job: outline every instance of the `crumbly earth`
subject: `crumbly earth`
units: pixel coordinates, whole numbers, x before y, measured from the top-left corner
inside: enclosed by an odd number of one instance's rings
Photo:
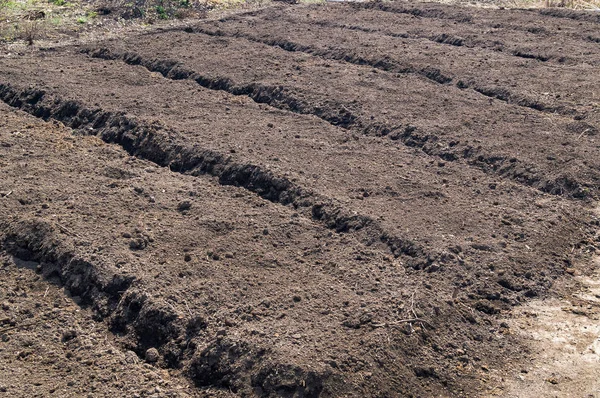
[[[19,397],[88,397],[128,396],[133,397],[226,397],[231,395],[223,391],[200,390],[177,370],[157,367],[141,358],[134,352],[123,348],[104,324],[93,319],[92,311],[81,307],[79,297],[72,297],[68,290],[62,289],[57,278],[45,279],[38,273],[40,263],[20,260],[6,253],[0,253],[2,316],[0,320],[0,370],[2,374],[0,389],[4,396]]]
[[[6,284],[2,367],[28,362],[1,386],[13,395],[109,395],[137,390],[138,395],[186,396],[483,396],[520,390],[512,380],[548,347],[528,340],[528,333],[552,323],[556,300],[571,298],[594,274],[598,223],[595,202],[599,194],[597,71],[599,54],[595,13],[470,9],[443,5],[391,2],[308,6],[278,6],[107,41],[45,49],[0,58],[0,238]],[[21,354],[30,342],[48,347],[46,355]],[[594,379],[593,370],[577,357],[584,384]],[[530,307],[539,312],[542,325],[523,321]],[[563,380],[543,372],[534,373],[554,386]],[[26,376],[41,380],[38,386],[18,384]],[[65,303],[52,309],[60,295]],[[67,368],[77,377],[64,377]]]

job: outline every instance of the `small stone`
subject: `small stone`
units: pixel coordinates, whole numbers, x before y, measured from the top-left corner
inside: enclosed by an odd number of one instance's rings
[[[463,363],[468,363],[470,362],[470,358],[466,355],[462,355],[464,356],[461,356],[457,358],[458,360],[459,361]]]
[[[555,385],[559,383],[558,379],[554,376],[552,376],[545,380],[548,382]]]
[[[295,334],[291,335],[292,338],[297,339],[301,339],[302,337],[302,335],[300,334]]]
[[[178,211],[182,212],[190,209],[192,205],[190,201],[183,201],[178,204]]]
[[[192,258],[191,258],[190,254],[185,254],[184,257],[184,261],[186,262],[190,262]]]
[[[151,348],[147,350],[145,354],[145,358],[148,363],[154,363],[158,361],[160,357],[160,355],[157,349],[155,348]]]
[[[71,330],[65,331],[62,335],[62,342],[67,342],[77,337],[77,331],[73,329],[69,329]]]
[[[131,250],[142,250],[147,247],[147,241],[141,238],[135,238],[137,239],[133,239],[129,242],[129,246]]]
[[[295,302],[299,302],[301,301],[301,297],[297,295],[293,296],[293,301]]]

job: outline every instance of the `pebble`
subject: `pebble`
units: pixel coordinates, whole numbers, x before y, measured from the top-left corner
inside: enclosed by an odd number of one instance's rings
[[[141,250],[147,247],[147,243],[144,239],[140,238],[134,238],[136,239],[131,239],[129,243],[129,246],[131,250]]]
[[[160,355],[157,349],[155,348],[151,348],[147,350],[145,354],[145,358],[148,363],[153,363],[157,362],[160,358]]]
[[[66,342],[71,340],[77,337],[78,334],[76,330],[72,329],[65,331],[62,335],[62,342]]]

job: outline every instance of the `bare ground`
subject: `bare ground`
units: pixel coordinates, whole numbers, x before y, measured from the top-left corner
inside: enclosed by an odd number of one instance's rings
[[[70,344],[83,344],[81,374],[106,383],[40,383],[35,392],[98,396],[136,389],[140,395],[339,396],[515,396],[524,388],[538,394],[596,394],[594,355],[594,298],[573,299],[581,289],[594,289],[599,177],[597,78],[598,43],[593,39],[599,22],[593,13],[472,9],[440,5],[393,2],[346,5],[276,7],[85,45],[50,48],[0,59],[0,98],[4,101],[0,131],[0,228],[7,287],[3,367],[26,363],[3,387],[22,397],[34,390],[17,382],[27,375],[61,371],[72,360]],[[60,358],[49,365],[36,356],[19,357],[27,332]],[[39,321],[62,293],[68,300],[46,322],[53,334],[42,338]],[[38,297],[47,288],[38,308],[17,289]],[[563,311],[590,305],[593,311]],[[65,318],[80,326],[64,329]],[[110,353],[98,344],[110,340]]]

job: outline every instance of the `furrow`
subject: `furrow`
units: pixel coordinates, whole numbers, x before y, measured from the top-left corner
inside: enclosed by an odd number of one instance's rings
[[[388,72],[403,74],[416,74],[439,84],[445,84],[454,83],[459,89],[471,89],[484,96],[538,111],[549,113],[556,113],[566,115],[573,115],[577,113],[574,109],[563,107],[556,107],[522,94],[514,93],[506,87],[499,87],[491,86],[469,79],[456,79],[446,72],[432,66],[416,67],[408,63],[402,63],[387,56],[379,57],[364,57],[348,50],[333,48],[321,49],[280,38],[259,37],[249,33],[239,31],[232,33],[226,32],[220,29],[210,29],[200,26],[192,27],[185,28],[186,31],[220,37],[218,36],[241,38],[279,48],[292,52],[301,52],[327,59],[342,61],[358,65],[365,65]]]
[[[220,184],[240,186],[251,191],[272,202],[293,206],[311,218],[340,233],[355,233],[369,245],[382,241],[395,256],[409,256],[408,263],[416,269],[426,268],[435,261],[436,255],[426,253],[424,249],[413,241],[387,233],[376,220],[366,216],[354,214],[332,203],[330,199],[309,191],[256,165],[235,163],[230,157],[211,150],[186,146],[165,138],[172,132],[158,125],[148,125],[120,113],[107,112],[100,109],[91,109],[78,102],[63,99],[36,88],[20,89],[3,82],[0,86],[0,98],[9,105],[23,110],[37,117],[57,120],[84,133],[97,135],[106,142],[119,144],[130,153],[181,173],[188,173],[194,175],[207,174],[217,177]]]
[[[303,45],[286,39],[266,38],[258,37],[248,33],[238,32],[231,34],[218,29],[212,30],[197,26],[193,28],[184,28],[191,33],[199,33],[214,36],[221,36],[241,38],[279,48],[283,49],[290,52],[301,52],[327,59],[342,61],[358,65],[366,65],[378,69],[389,72],[404,74],[416,74],[440,84],[446,84],[452,82],[452,78],[443,74],[439,69],[429,66],[421,68],[417,68],[407,63],[401,63],[395,60],[385,57],[364,57],[354,53],[341,49],[331,48],[326,50],[313,47],[309,45]]]
[[[0,244],[3,250],[21,260],[39,262],[42,275],[47,278],[59,278],[60,282],[72,295],[80,297],[82,305],[91,307],[97,321],[106,321],[112,333],[134,339],[134,351],[143,358],[147,349],[154,348],[159,350],[167,367],[174,368],[187,367],[187,374],[198,386],[219,388],[227,385],[231,389],[261,388],[267,394],[273,394],[283,388],[303,396],[318,396],[326,382],[333,384],[340,381],[330,372],[321,372],[295,365],[268,360],[269,348],[231,337],[210,340],[203,346],[197,346],[193,340],[193,332],[202,327],[202,318],[195,317],[184,319],[164,301],[156,300],[142,288],[138,287],[135,276],[102,271],[102,267],[90,260],[77,254],[71,245],[65,244],[59,237],[62,229],[56,225],[46,221],[17,220],[10,223],[0,223],[4,236]],[[269,375],[281,373],[293,374],[278,382],[267,379]],[[248,373],[252,374],[252,379],[247,381]],[[251,359],[253,366],[247,366]]]
[[[313,24],[318,26],[343,29],[381,35],[395,38],[414,39],[425,39],[432,42],[457,47],[463,47],[489,50],[520,58],[533,59],[543,62],[547,62],[553,59],[549,56],[543,55],[516,49],[509,51],[501,44],[496,44],[491,50],[488,46],[475,44],[470,40],[451,34],[443,33],[428,35],[409,33],[397,33],[382,29],[366,27],[352,24],[338,23],[330,21],[314,21]],[[292,18],[285,18],[289,22],[294,23]],[[558,63],[563,63],[559,59]]]
[[[271,86],[259,83],[243,84],[235,83],[230,77],[205,75],[182,67],[178,61],[172,60],[147,59],[134,52],[117,53],[107,48],[85,49],[82,51],[94,58],[109,60],[121,60],[130,65],[140,65],[153,72],[159,72],[165,77],[174,80],[191,79],[203,87],[213,90],[222,90],[234,95],[247,96],[257,103],[264,103],[276,108],[304,115],[313,115],[333,125],[348,128],[357,123],[357,116],[341,105],[332,109],[324,109],[313,106],[299,98],[284,86]]]
[[[195,71],[183,67],[177,60],[147,59],[134,52],[118,53],[104,47],[97,49],[86,49],[82,51],[92,57],[108,60],[121,60],[131,65],[140,65],[153,72],[158,72],[172,80],[191,79],[203,87],[213,90],[222,90],[232,94],[248,96],[258,103],[264,103],[276,108],[297,113],[316,116],[335,126],[354,130],[364,135],[386,137],[394,141],[398,141],[407,146],[420,149],[429,156],[436,157],[446,161],[454,161],[465,160],[467,165],[478,168],[489,174],[495,174],[541,191],[555,195],[583,198],[591,191],[574,180],[567,178],[549,179],[538,173],[535,166],[514,158],[486,153],[484,149],[442,140],[439,136],[415,127],[410,121],[404,121],[400,124],[392,125],[381,123],[364,124],[363,119],[351,113],[346,105],[328,100],[331,106],[327,108],[313,106],[294,95],[293,89],[283,86],[268,86],[260,83],[238,84],[229,77],[202,75]],[[488,96],[501,97],[510,101],[510,94],[498,89],[479,89]],[[326,218],[327,214],[318,216]]]
[[[577,21],[584,21],[594,23],[600,23],[600,14],[596,11],[583,11],[566,9],[552,8],[547,9],[542,9],[537,12],[544,16],[555,17],[553,18],[569,19]]]

